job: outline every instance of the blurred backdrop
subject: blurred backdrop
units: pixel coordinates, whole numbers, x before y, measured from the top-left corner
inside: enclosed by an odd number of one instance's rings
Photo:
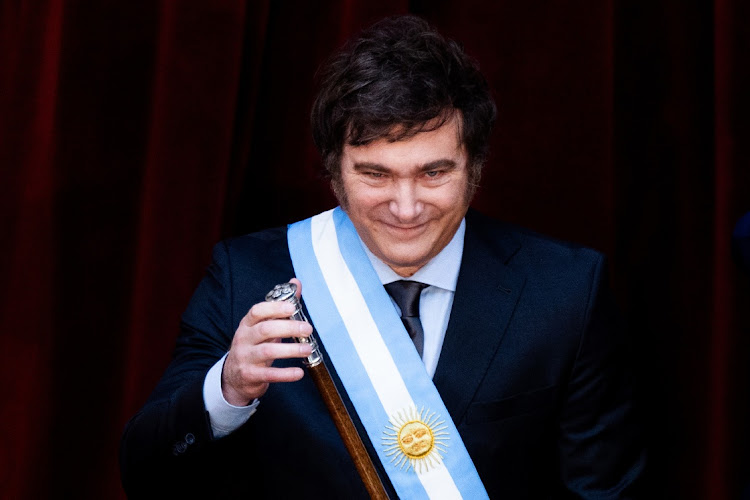
[[[730,257],[730,235],[735,221],[750,208],[750,3],[742,1],[508,0],[250,1],[2,0],[0,18],[0,498],[122,498],[117,465],[118,438],[126,421],[143,403],[168,362],[182,311],[209,261],[211,246],[222,238],[304,218],[335,205],[310,137],[308,120],[316,69],[328,54],[363,27],[384,16],[411,12],[425,17],[447,35],[462,41],[488,78],[500,110],[490,160],[474,206],[499,218],[602,250],[609,255],[612,282],[637,349],[634,362],[650,446],[649,483],[654,498],[736,499],[750,480],[748,416],[750,279]]]

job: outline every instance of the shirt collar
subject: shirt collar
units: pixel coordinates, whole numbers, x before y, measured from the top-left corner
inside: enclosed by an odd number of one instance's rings
[[[439,253],[413,275],[409,279],[455,292],[462,257],[465,231],[465,219],[463,219],[452,239]],[[373,254],[362,241],[362,246],[370,260],[382,284],[385,284],[404,279],[396,273],[386,264]]]

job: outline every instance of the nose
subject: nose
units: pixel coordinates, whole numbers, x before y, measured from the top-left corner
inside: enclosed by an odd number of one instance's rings
[[[404,222],[413,220],[419,216],[424,209],[424,203],[420,200],[417,185],[409,180],[404,179],[394,185],[392,197],[389,203],[389,208],[391,212],[399,221]]]

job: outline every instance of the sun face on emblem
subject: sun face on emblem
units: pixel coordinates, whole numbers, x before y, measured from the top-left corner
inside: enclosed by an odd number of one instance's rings
[[[423,409],[418,412],[414,407],[404,412],[399,412],[390,418],[390,423],[384,432],[383,443],[386,450],[386,454],[397,467],[402,468],[413,469],[418,472],[426,471],[442,462],[443,457],[440,453],[446,453],[448,435],[444,421],[440,420],[438,416]]]

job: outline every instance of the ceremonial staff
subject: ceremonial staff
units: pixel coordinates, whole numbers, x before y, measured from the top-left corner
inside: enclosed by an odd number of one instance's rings
[[[315,339],[312,334],[308,338],[302,337],[295,337],[296,342],[312,344],[312,352],[303,362],[306,366],[326,405],[370,497],[374,500],[387,500],[388,496],[384,488],[371,459],[360,437],[323,361],[323,356]],[[295,294],[298,287],[293,283],[285,283],[276,286],[266,296],[265,301],[287,301],[295,306],[295,312],[290,319],[308,322],[302,310],[300,303]]]

